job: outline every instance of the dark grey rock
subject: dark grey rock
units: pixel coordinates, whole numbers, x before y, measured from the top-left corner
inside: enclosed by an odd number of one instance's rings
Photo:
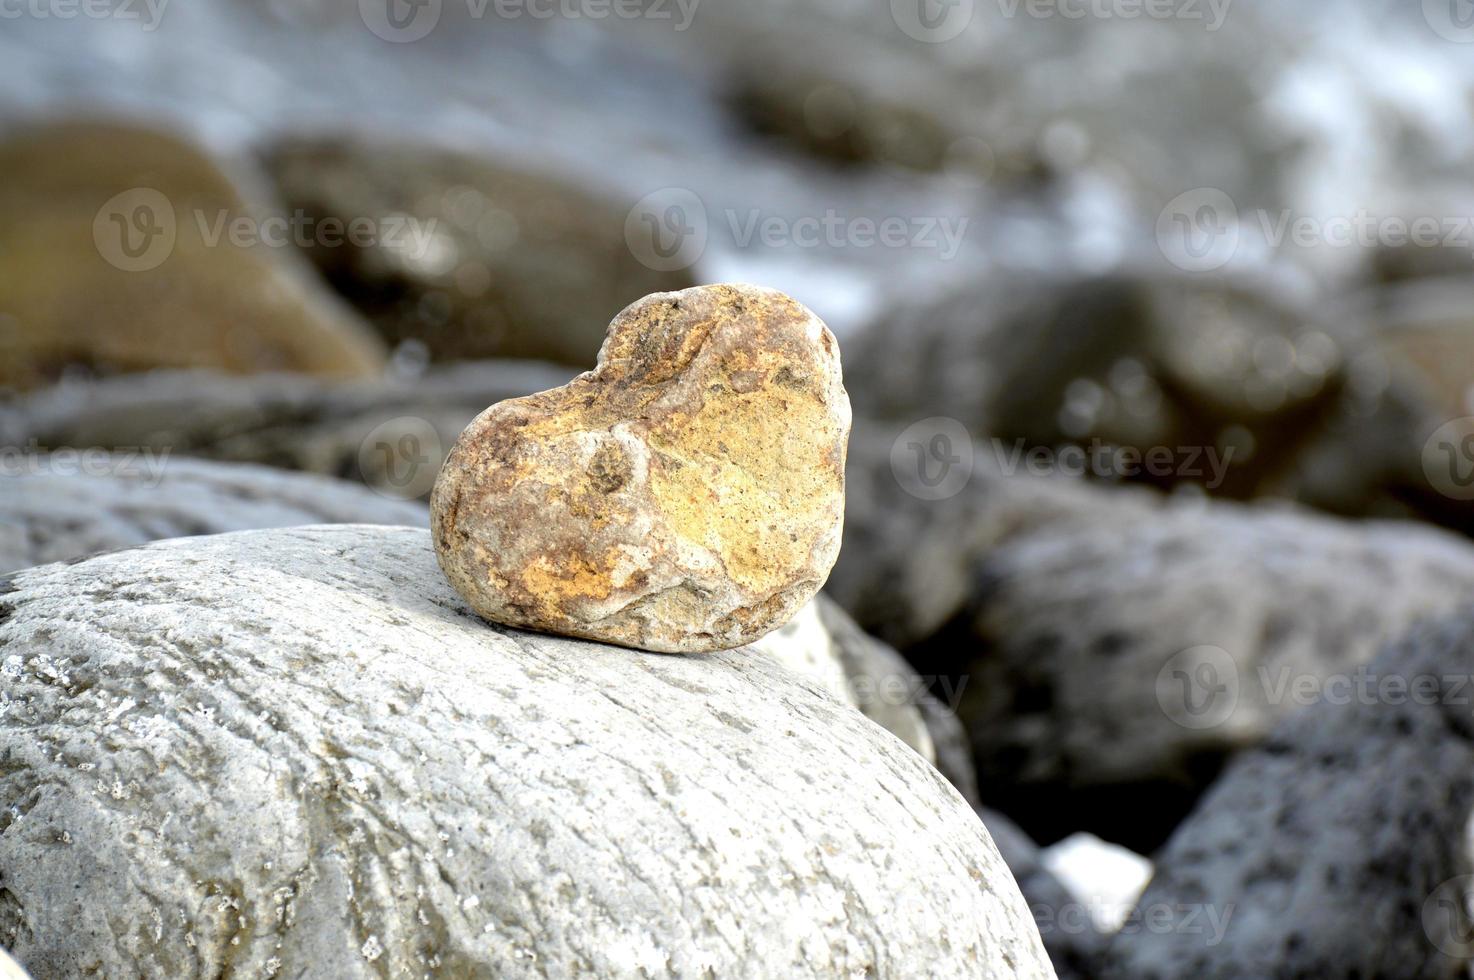
[[[1157,874],[1138,905],[1140,927],[1115,936],[1101,980],[1172,980],[1187,976],[1212,980],[1317,977],[1449,978],[1466,975],[1471,925],[1461,888],[1471,881],[1466,826],[1474,799],[1474,691],[1474,614],[1467,609],[1445,620],[1424,624],[1384,650],[1351,687],[1326,689],[1326,700],[1283,721],[1263,745],[1237,758],[1156,860]]]
[[[923,675],[948,678],[960,694],[957,713],[968,732],[986,802],[1008,811],[1042,841],[1084,829],[1144,852],[1157,846],[1233,752],[1259,743],[1295,704],[1280,688],[1286,675],[1320,677],[1355,668],[1417,620],[1454,610],[1474,589],[1474,545],[1444,531],[1408,522],[1347,522],[1300,510],[1163,496],[1139,488],[1113,489],[1077,480],[1003,473],[980,451],[967,486],[945,501],[920,500],[903,490],[891,468],[885,435],[866,425],[852,447],[844,548],[827,592],[904,653]],[[1215,670],[1233,690],[1196,716],[1212,690],[1180,687],[1182,675],[1195,684],[1200,670]]]
[[[1391,375],[1386,360],[1363,333],[1333,322],[1264,281],[1227,281],[1125,274],[1102,277],[994,277],[944,296],[888,310],[846,348],[846,374],[857,412],[909,423],[932,416],[954,417],[979,439],[997,438],[1008,451],[1018,447],[1123,447],[1139,455],[1126,477],[1165,488],[1187,483],[1227,497],[1280,496],[1345,514],[1395,516],[1408,512],[1395,490],[1415,468],[1423,438],[1419,394]],[[1168,451],[1159,462],[1143,465],[1141,453]]]

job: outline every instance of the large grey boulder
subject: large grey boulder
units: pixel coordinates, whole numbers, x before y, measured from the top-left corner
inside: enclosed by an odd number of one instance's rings
[[[1145,851],[1157,845],[1230,753],[1262,742],[1276,722],[1301,704],[1286,679],[1324,677],[1353,669],[1417,620],[1449,612],[1474,595],[1474,545],[1444,531],[1406,522],[1347,522],[1296,509],[1243,505],[1104,488],[1081,481],[1002,473],[980,451],[969,484],[948,501],[920,500],[903,491],[874,435],[852,446],[845,547],[828,590],[868,627],[883,630],[923,673],[964,679],[957,711],[970,736],[986,803],[1005,808],[1041,840],[1084,828]],[[1102,792],[1084,814],[1061,807],[1062,801],[1091,788]]]
[[[29,450],[62,448],[143,449],[296,469],[359,480],[403,498],[427,496],[445,454],[467,423],[490,404],[564,384],[574,371],[535,362],[470,362],[365,381],[339,384],[295,375],[266,375],[238,379],[206,371],[164,372],[57,386],[0,406],[0,440]]]
[[[386,497],[358,484],[322,476],[284,471],[250,464],[225,463],[150,453],[97,452],[15,457],[17,475],[0,475],[0,573],[146,543],[158,539],[252,529],[334,523],[428,526],[428,511],[422,504]]]
[[[1474,728],[1469,709],[1474,668],[1474,612],[1467,608],[1449,619],[1423,625],[1387,648],[1349,684],[1324,687],[1325,700],[1285,721],[1261,747],[1237,759],[1159,856],[1156,875],[1138,904],[1137,928],[1114,937],[1101,977],[1110,980],[1348,977],[1446,978],[1467,975],[1467,961],[1474,952],[1466,897],[1471,871],[1465,830],[1474,800]]]
[[[249,532],[175,541],[14,574],[0,603],[0,797],[10,802],[0,834],[0,939],[42,978],[82,973],[175,978],[236,973],[267,976],[492,975],[698,976],[703,975],[1052,977],[1018,889],[974,813],[922,758],[811,682],[746,649],[705,656],[654,655],[490,626],[474,617],[438,574],[427,531],[343,526]]]

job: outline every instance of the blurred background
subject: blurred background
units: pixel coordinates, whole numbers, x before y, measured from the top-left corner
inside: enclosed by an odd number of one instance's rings
[[[937,755],[990,825],[1030,900],[1059,885],[1093,908],[1088,930],[1039,920],[1061,976],[1171,976],[1182,963],[1214,964],[1211,976],[1444,976],[1472,952],[1427,918],[1467,868],[1468,734],[1403,755],[1397,707],[1380,687],[1331,746],[1318,745],[1333,680],[1406,673],[1399,649],[1440,679],[1474,673],[1468,639],[1405,639],[1474,600],[1474,9],[1462,0],[888,0],[0,0],[0,496],[0,572],[157,537],[310,520],[416,521],[442,456],[466,422],[490,402],[551,387],[593,364],[609,318],[640,295],[710,282],[747,281],[788,291],[836,330],[855,413],[845,548],[828,591],[868,632],[897,648],[961,725]],[[1255,909],[1238,942],[1182,953],[1128,951],[1113,934],[1153,871],[1155,901]],[[332,487],[198,474],[170,490],[169,467],[188,457],[315,474],[374,490],[352,505]],[[1329,825],[1359,873],[1315,849]],[[1356,929],[1354,909],[1377,900],[1377,926]]]

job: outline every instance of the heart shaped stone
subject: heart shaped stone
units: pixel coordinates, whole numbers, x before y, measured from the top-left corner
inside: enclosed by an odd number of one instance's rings
[[[838,554],[844,505],[844,468],[851,413],[834,336],[813,313],[781,292],[747,285],[713,285],[647,296],[624,309],[611,323],[595,369],[559,388],[498,403],[474,419],[454,445],[432,493],[432,530],[439,561],[451,584],[483,618],[505,624],[664,652],[704,652],[746,645],[785,623],[821,588]]]

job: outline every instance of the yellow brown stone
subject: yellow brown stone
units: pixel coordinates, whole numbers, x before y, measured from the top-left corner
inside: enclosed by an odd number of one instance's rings
[[[432,495],[432,524],[439,561],[451,583],[480,615],[495,622],[659,651],[694,652],[740,647],[784,624],[822,587],[838,553],[843,510],[845,454],[851,416],[835,337],[813,313],[780,292],[747,285],[715,285],[647,296],[622,311],[611,324],[596,368],[560,388],[495,404],[471,422],[449,455]]]

